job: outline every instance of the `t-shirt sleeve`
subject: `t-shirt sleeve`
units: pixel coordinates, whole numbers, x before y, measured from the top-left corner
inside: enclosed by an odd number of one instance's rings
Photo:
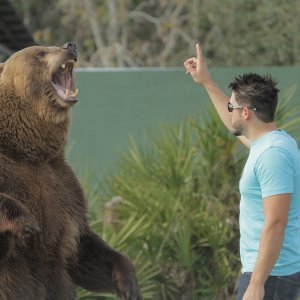
[[[289,193],[293,193],[293,162],[291,156],[287,150],[280,148],[272,147],[263,152],[256,164],[255,169],[256,175],[260,184],[262,195],[263,198],[275,195]]]

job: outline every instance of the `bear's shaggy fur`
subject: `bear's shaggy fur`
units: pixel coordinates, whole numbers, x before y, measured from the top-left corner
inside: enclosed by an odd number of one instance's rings
[[[70,108],[78,100],[73,77],[73,67],[77,57],[76,45],[72,42],[60,47],[47,47],[35,46],[24,49],[14,54],[4,63],[0,65],[0,300],[68,300],[75,299],[75,287],[78,285],[92,291],[102,291],[115,292],[125,299],[141,299],[132,264],[128,258],[108,246],[102,239],[92,232],[87,223],[85,199],[81,187],[72,170],[65,161],[64,154],[70,118]]]

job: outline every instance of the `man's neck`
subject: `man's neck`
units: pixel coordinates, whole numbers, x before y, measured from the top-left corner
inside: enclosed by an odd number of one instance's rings
[[[259,139],[260,138],[266,134],[272,131],[277,130],[277,128],[274,122],[270,123],[265,123],[259,124],[256,126],[251,127],[248,131],[247,138],[252,142]]]

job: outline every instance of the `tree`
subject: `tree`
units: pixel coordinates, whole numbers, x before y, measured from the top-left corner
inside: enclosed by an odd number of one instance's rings
[[[288,0],[284,1],[276,0],[225,0],[221,2],[217,0],[193,0],[189,1],[177,0],[66,0],[40,1],[36,0],[11,0],[33,34],[37,42],[41,44],[62,44],[66,41],[71,40],[77,41],[81,54],[81,66],[121,67],[180,66],[186,57],[190,57],[195,51],[195,43],[199,40],[208,59],[209,65],[228,66],[273,65],[287,65],[299,64],[300,58],[300,39],[298,32],[300,25],[300,5],[299,1]]]

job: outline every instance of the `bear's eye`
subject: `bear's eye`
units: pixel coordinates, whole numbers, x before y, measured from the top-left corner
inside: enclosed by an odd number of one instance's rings
[[[39,51],[37,54],[38,59],[39,58],[43,58],[46,54],[46,52],[44,51]]]

